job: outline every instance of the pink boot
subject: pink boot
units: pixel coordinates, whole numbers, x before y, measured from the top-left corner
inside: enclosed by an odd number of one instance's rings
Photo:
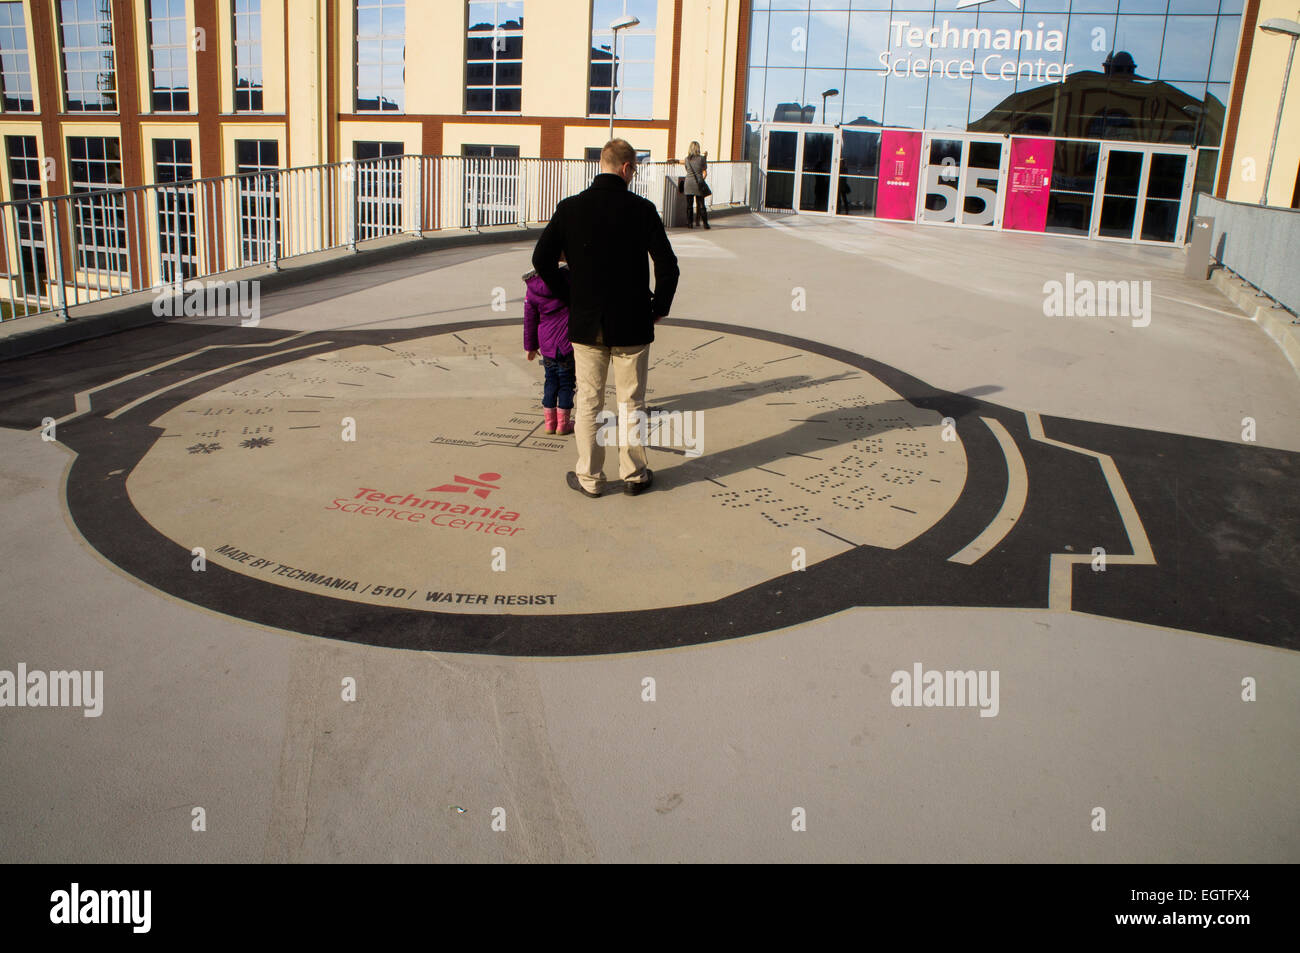
[[[556,408],[544,408],[545,433],[552,434],[556,433],[557,425],[557,412]]]
[[[557,412],[558,433],[562,435],[568,435],[574,433],[574,424],[571,410],[560,408]]]

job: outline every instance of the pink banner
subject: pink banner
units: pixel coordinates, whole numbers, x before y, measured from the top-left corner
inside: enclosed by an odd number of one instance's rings
[[[1008,193],[1005,206],[1003,227],[1009,229],[1041,232],[1045,230],[1054,153],[1054,141],[1045,139],[1017,139],[1012,140]]]
[[[876,212],[878,218],[913,221],[915,217],[922,133],[884,129],[881,134],[881,147]]]

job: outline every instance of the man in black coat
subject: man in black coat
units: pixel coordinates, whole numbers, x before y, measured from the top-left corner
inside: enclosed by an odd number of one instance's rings
[[[654,340],[654,324],[669,313],[680,273],[661,218],[653,203],[628,190],[637,168],[635,150],[623,139],[613,139],[602,148],[600,172],[587,190],[559,202],[532,255],[533,266],[552,291],[569,302],[569,338],[574,347],[577,383],[574,426],[579,462],[566,477],[570,486],[588,496],[600,496],[603,490],[604,440],[597,440],[597,419],[604,407],[606,378],[612,364],[620,415],[628,422],[618,430],[631,438],[620,442],[620,472],[625,492],[634,495],[649,487],[652,478],[644,448],[638,441],[637,413],[643,414],[650,343]],[[650,291],[647,252],[655,263],[655,289]],[[569,268],[568,282],[560,274],[558,263],[562,252]]]

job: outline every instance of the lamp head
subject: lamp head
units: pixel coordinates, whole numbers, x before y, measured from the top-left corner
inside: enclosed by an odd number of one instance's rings
[[[1300,23],[1283,18],[1272,18],[1260,24],[1260,29],[1265,32],[1287,35],[1293,38],[1300,37]]]
[[[620,17],[612,21],[610,25],[611,30],[616,31],[637,26],[640,22],[639,18],[629,14]]]

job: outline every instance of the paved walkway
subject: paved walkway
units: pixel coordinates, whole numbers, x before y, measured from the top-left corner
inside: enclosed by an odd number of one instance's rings
[[[684,273],[677,303],[653,348],[650,407],[667,415],[652,439],[653,492],[587,501],[562,486],[573,451],[538,428],[539,373],[516,341],[530,243],[439,250],[265,295],[257,328],[226,319],[174,321],[0,364],[0,494],[8,584],[0,670],[104,670],[103,715],[53,709],[0,709],[0,855],[6,860],[815,860],[1293,861],[1300,857],[1295,750],[1300,719],[1300,597],[1295,580],[1300,380],[1272,341],[1213,289],[1181,278],[1181,251],[929,227],[747,215],[672,236]],[[1126,314],[1048,317],[1043,310],[1050,281],[1080,300],[1092,282],[1138,283]],[[39,439],[43,419],[57,420],[55,442]],[[191,831],[194,807],[206,810],[207,831]]]

